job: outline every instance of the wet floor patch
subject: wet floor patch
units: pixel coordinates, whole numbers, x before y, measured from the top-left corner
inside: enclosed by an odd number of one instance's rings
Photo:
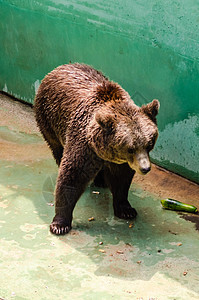
[[[10,129],[6,126],[0,126],[0,138],[5,141],[13,143],[24,144],[26,145],[27,144],[41,143],[42,139],[42,137],[37,134],[29,134],[22,132],[20,132],[16,130],[12,130]]]
[[[199,230],[199,213],[195,214],[180,214],[180,216],[184,219],[193,223],[194,225],[195,223],[195,227],[198,232]]]

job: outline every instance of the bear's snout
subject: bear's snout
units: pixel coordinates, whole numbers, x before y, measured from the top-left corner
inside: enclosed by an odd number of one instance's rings
[[[128,162],[130,167],[140,174],[143,175],[147,174],[151,169],[151,163],[149,157],[149,156],[146,150],[139,150],[141,151],[137,151],[133,156],[133,160],[130,162]]]
[[[151,166],[144,168],[140,168],[141,173],[144,175],[148,173],[151,169]]]

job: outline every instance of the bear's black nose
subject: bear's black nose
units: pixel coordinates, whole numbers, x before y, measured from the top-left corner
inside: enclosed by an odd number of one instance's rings
[[[151,169],[151,166],[144,168],[140,168],[140,170],[143,174],[147,174]]]

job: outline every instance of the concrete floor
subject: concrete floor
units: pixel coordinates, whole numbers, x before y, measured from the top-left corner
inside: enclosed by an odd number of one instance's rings
[[[123,221],[114,217],[110,192],[106,189],[101,189],[90,186],[83,195],[76,206],[74,213],[73,229],[68,235],[60,237],[50,234],[49,225],[54,214],[53,193],[57,172],[57,168],[47,147],[37,129],[35,124],[32,108],[16,101],[4,95],[0,95],[0,226],[0,299],[7,299],[80,299],[142,299],[146,300],[175,299],[199,299],[199,216],[179,213],[162,209],[160,203],[161,198],[171,197],[195,205],[199,207],[199,186],[174,174],[154,166],[150,174],[144,177],[136,176],[129,194],[130,203],[138,210],[138,216],[134,222]],[[91,223],[87,220],[92,217],[96,218]]]

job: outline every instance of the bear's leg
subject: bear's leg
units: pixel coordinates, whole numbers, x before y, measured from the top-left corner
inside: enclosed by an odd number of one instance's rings
[[[63,153],[63,147],[58,139],[55,134],[53,130],[48,131],[44,130],[41,131],[50,148],[58,166],[60,165]]]
[[[101,187],[106,188],[107,186],[105,179],[105,175],[104,170],[103,168],[102,171],[101,169],[95,178],[94,181],[94,185],[97,187]]]
[[[73,210],[77,202],[81,195],[84,191],[87,185],[95,176],[102,166],[102,162],[96,157],[92,157],[91,153],[87,153],[87,149],[78,145],[72,145],[71,147],[67,146],[65,147],[63,157],[61,161],[56,187],[55,198],[55,216],[50,226],[50,231],[55,234],[59,235],[68,233],[70,231],[71,227]]]
[[[132,219],[136,217],[137,213],[135,209],[131,207],[130,203],[128,201],[128,193],[132,179],[135,173],[128,165],[129,164],[109,164],[109,165],[106,169],[105,176],[106,174],[106,179],[112,193],[113,197],[113,204],[114,212],[115,216],[116,216],[123,219]]]

